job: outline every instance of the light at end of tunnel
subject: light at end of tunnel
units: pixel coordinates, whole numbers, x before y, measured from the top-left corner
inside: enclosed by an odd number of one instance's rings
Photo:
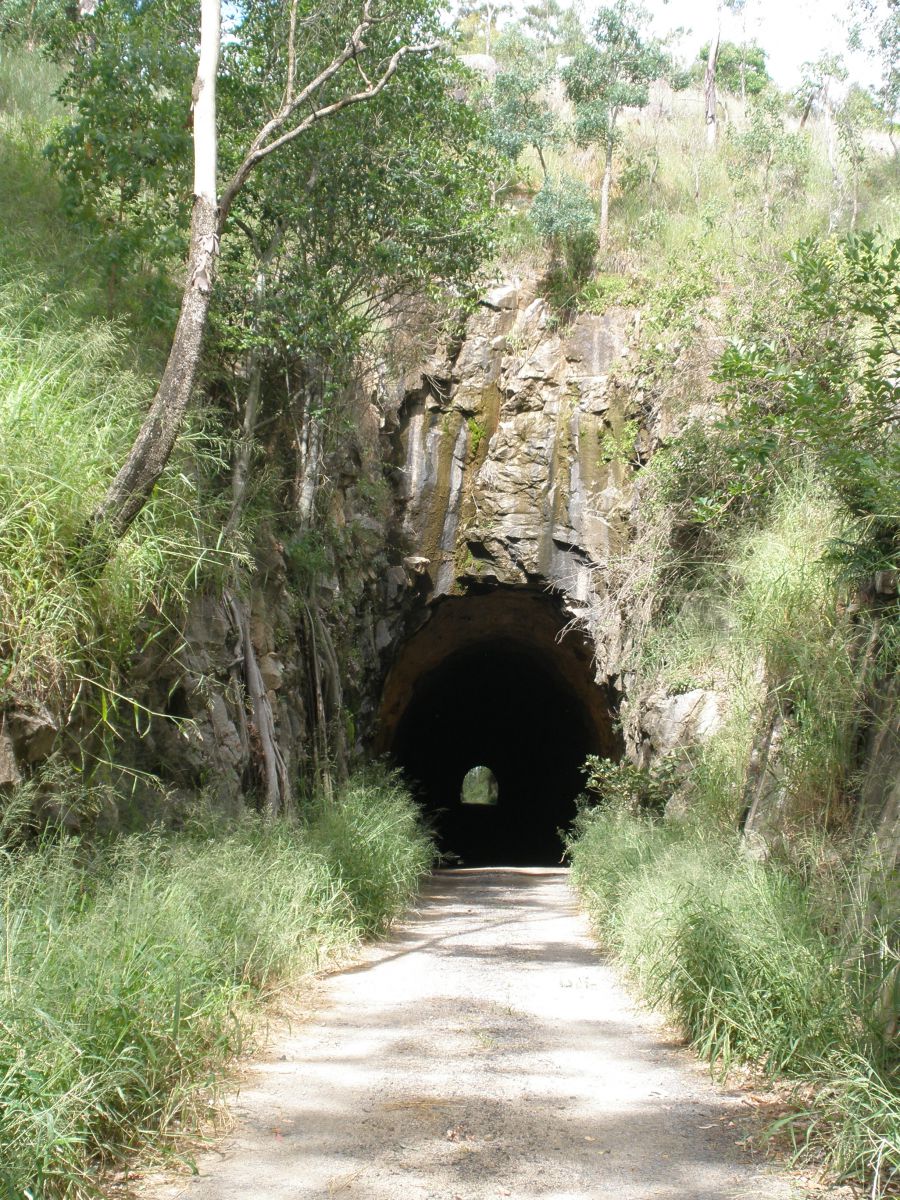
[[[470,769],[466,774],[463,780],[460,797],[461,803],[465,805],[478,806],[494,806],[498,804],[499,787],[498,782],[492,771],[487,766],[479,765]]]

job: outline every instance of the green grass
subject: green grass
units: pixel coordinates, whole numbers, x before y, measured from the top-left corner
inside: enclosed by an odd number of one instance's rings
[[[203,578],[234,563],[236,556],[220,544],[224,500],[215,498],[213,485],[229,456],[214,421],[199,410],[147,508],[115,551],[100,581],[81,578],[72,553],[81,529],[126,455],[155,387],[166,331],[151,322],[142,329],[108,313],[109,295],[94,265],[98,253],[63,216],[57,185],[41,151],[53,122],[52,71],[36,56],[0,48],[0,701],[49,703],[63,713],[85,680],[111,692],[117,688],[120,669],[140,638],[151,636],[164,619],[147,620],[148,612],[174,614],[181,599]]]
[[[823,1160],[840,1175],[866,1180],[872,1196],[889,1196],[900,1179],[900,1060],[884,1021],[883,985],[897,965],[897,931],[875,921],[861,932],[859,914],[867,909],[844,878],[834,880],[809,859],[804,868],[754,859],[736,835],[723,836],[606,807],[583,813],[570,849],[574,880],[603,944],[614,953],[639,995],[664,1012],[687,1034],[695,1048],[722,1072],[745,1062],[769,1075],[793,1079],[798,1089],[795,1115],[786,1123],[802,1152]],[[861,869],[853,876],[871,893],[890,882]]]
[[[765,722],[781,718],[779,769],[790,820],[798,827],[808,818],[838,825],[846,816],[860,734],[875,677],[860,659],[868,638],[877,630],[887,640],[893,627],[889,615],[881,621],[867,613],[849,614],[842,602],[845,587],[834,548],[853,534],[854,523],[827,487],[803,466],[790,479],[775,480],[764,507],[710,529],[692,521],[690,513],[709,481],[702,476],[708,466],[677,454],[659,452],[646,471],[644,493],[650,509],[649,532],[664,531],[670,540],[662,549],[636,537],[615,568],[665,600],[643,616],[647,626],[634,643],[632,696],[663,689],[672,694],[705,687],[728,698],[722,729],[692,757],[689,787],[692,805],[732,828],[743,812],[746,762]],[[679,524],[691,539],[680,545],[671,530]]]
[[[333,803],[315,805],[305,825],[266,824],[250,814],[228,828],[212,819],[180,834],[148,832],[96,848],[71,840],[49,840],[39,849],[0,851],[0,1195],[80,1198],[100,1193],[105,1172],[150,1144],[155,1153],[176,1147],[198,1117],[208,1110],[224,1066],[247,1045],[256,1012],[282,987],[295,984],[351,947],[361,936],[380,932],[406,905],[434,853],[409,796],[390,776],[371,774],[353,779]]]

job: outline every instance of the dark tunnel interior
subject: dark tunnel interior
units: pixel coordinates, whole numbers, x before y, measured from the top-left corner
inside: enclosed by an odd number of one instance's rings
[[[588,653],[573,645],[563,650],[557,639],[562,622],[555,611],[543,611],[541,620],[533,620],[538,608],[515,601],[524,625],[507,609],[504,620],[479,620],[479,615],[498,616],[502,601],[467,614],[464,600],[457,601],[443,621],[437,621],[429,647],[427,626],[399,673],[406,686],[393,723],[383,730],[384,746],[414,785],[449,865],[558,865],[564,847],[559,833],[570,825],[583,784],[582,765],[588,754],[615,754],[607,692],[593,683]],[[463,804],[461,794],[464,776],[475,766],[488,766],[499,784],[496,805]]]

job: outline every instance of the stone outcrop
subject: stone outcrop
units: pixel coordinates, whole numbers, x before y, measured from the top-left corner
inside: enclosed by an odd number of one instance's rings
[[[541,583],[563,592],[574,616],[586,609],[591,591],[598,583],[597,568],[621,541],[629,518],[634,469],[640,462],[641,438],[632,393],[616,382],[638,324],[635,311],[616,308],[601,316],[582,315],[564,333],[556,330],[547,303],[525,286],[505,285],[488,293],[478,314],[471,320],[457,356],[429,365],[418,388],[409,392],[400,414],[404,460],[402,499],[404,536],[427,575],[431,597],[458,592],[477,584],[523,585]]]

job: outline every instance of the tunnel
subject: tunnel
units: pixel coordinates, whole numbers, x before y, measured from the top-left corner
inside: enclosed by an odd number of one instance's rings
[[[586,638],[569,627],[558,597],[543,590],[496,588],[479,595],[441,598],[399,652],[387,678],[380,711],[377,747],[403,769],[422,805],[447,865],[552,865],[562,861],[564,831],[570,826],[584,781],[581,768],[587,755],[620,756],[610,692],[594,682],[592,649]]]

